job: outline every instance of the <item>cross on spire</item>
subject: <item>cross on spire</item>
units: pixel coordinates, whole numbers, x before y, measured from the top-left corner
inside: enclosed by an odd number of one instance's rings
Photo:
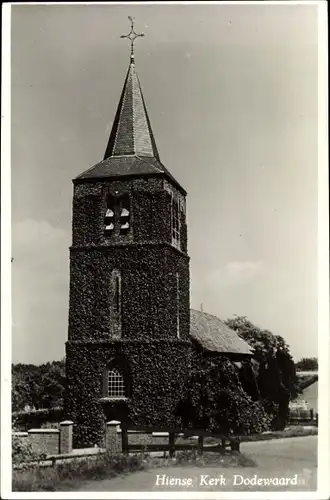
[[[144,35],[144,33],[139,33],[141,34],[136,33],[134,29],[134,18],[133,18],[130,16],[128,16],[129,21],[130,19],[131,24],[131,28],[130,32],[126,35],[121,35],[121,38],[126,38],[130,40],[131,44],[131,55],[130,57],[131,63],[134,63],[134,43],[136,39],[136,38],[145,36]]]

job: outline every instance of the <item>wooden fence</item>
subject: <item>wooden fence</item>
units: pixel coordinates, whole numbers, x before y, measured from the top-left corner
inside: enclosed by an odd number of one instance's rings
[[[143,428],[138,429],[129,429],[122,425],[121,428],[121,441],[122,453],[126,455],[130,453],[146,452],[168,452],[171,458],[174,456],[176,451],[191,450],[196,450],[198,455],[202,455],[204,451],[211,452],[221,452],[228,447],[234,451],[239,451],[240,447],[240,439],[237,437],[229,437],[213,433],[198,429],[190,430],[182,433],[182,429],[172,429],[168,430]],[[137,434],[150,435],[157,439],[157,434],[162,435],[163,440],[168,439],[168,443],[130,443],[129,440],[132,430],[133,430],[135,437]],[[221,444],[204,444],[204,437],[209,437],[221,439]],[[182,438],[194,437],[198,438],[193,441],[187,442],[182,442]]]

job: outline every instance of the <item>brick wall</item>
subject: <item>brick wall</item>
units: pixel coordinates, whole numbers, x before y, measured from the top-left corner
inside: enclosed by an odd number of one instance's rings
[[[27,432],[13,432],[13,436],[21,440],[23,444],[30,445],[33,452],[39,454],[54,455],[72,452],[72,436],[73,422],[69,421],[64,421],[59,424],[59,429],[50,428],[36,429],[31,429]]]
[[[60,436],[60,431],[57,429],[30,429],[28,432],[28,442],[32,447],[33,452],[37,453],[54,454],[59,454]]]

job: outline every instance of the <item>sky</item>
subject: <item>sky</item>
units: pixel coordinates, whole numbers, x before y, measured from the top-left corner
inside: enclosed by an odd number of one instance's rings
[[[318,161],[318,114],[317,7],[313,5],[271,5],[263,3],[258,4],[216,5],[13,5],[11,33],[11,135],[12,238],[12,362],[37,364],[63,358],[68,328],[69,281],[69,248],[71,241],[72,178],[102,160],[129,63],[129,42],[119,37],[129,32],[128,14],[136,18],[136,30],[145,32],[145,37],[137,40],[135,52],[136,66],[162,163],[187,191],[188,233],[188,251],[191,258],[191,306],[226,319],[236,314],[245,316],[255,324],[285,338],[295,358],[317,356]]]

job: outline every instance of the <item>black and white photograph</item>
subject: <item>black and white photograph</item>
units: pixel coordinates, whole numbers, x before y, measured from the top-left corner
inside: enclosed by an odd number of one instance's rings
[[[329,492],[329,297],[327,51],[327,2],[258,2],[80,2],[9,3],[3,6],[2,164],[1,409],[1,494],[2,498],[265,498],[327,499]]]

